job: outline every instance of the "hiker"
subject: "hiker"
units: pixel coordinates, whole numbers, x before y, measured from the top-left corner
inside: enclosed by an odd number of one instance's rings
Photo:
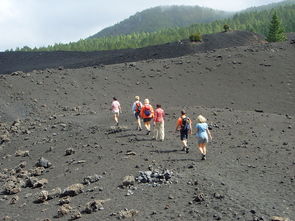
[[[165,137],[164,130],[164,121],[165,113],[163,109],[162,109],[160,104],[157,104],[156,107],[156,109],[154,113],[154,136],[155,140],[165,141],[164,140],[164,135]]]
[[[143,120],[145,127],[147,130],[147,135],[149,135],[151,131],[151,127],[150,123],[153,118],[154,114],[154,112],[153,108],[149,103],[149,99],[145,99],[144,102],[144,104],[142,108],[141,109],[140,115]]]
[[[119,116],[121,112],[122,114],[122,111],[121,106],[116,97],[113,97],[113,101],[111,106],[111,110],[113,114],[115,122],[116,122],[116,126],[120,125],[119,124]]]
[[[208,139],[208,135],[211,141],[212,139],[212,137],[210,132],[208,128],[207,119],[201,115],[200,114],[197,118],[198,123],[196,125],[196,136],[198,140],[198,147],[200,151],[202,154],[202,160],[206,160],[206,144],[207,144],[209,140]]]
[[[142,106],[143,106],[141,102],[140,103],[140,98],[139,96],[135,96],[135,101],[132,106],[132,110],[136,119],[137,126],[137,130],[141,131],[142,130],[141,123],[140,114]]]
[[[183,146],[183,151],[186,151],[187,154],[189,152],[189,148],[187,143],[188,141],[188,137],[189,131],[191,135],[192,133],[191,129],[192,127],[192,123],[189,117],[186,116],[185,110],[182,110],[181,113],[181,117],[178,118],[176,127],[176,131],[180,130],[180,138],[182,142]]]

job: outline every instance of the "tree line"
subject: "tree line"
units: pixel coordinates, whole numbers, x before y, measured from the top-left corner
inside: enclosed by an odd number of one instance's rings
[[[282,6],[268,10],[260,11],[252,11],[235,14],[232,18],[220,20],[205,24],[195,24],[188,27],[166,28],[159,31],[148,33],[149,32],[134,33],[126,35],[113,36],[109,37],[94,38],[82,39],[76,42],[71,42],[66,44],[58,43],[46,47],[32,48],[25,46],[22,48],[16,48],[15,51],[89,51],[110,50],[114,50],[130,48],[139,48],[153,45],[157,45],[187,39],[193,34],[198,33],[205,34],[209,34],[223,31],[225,23],[229,26],[231,30],[244,30],[258,33],[262,35],[267,36],[269,32],[272,17],[275,13],[279,19],[280,18],[282,26],[286,32],[295,32],[295,3],[294,5]]]

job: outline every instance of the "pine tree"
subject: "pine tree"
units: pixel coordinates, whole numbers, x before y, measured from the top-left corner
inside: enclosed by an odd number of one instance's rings
[[[271,23],[269,27],[269,32],[267,36],[267,41],[272,42],[282,41],[286,40],[286,37],[284,33],[284,29],[276,13],[272,16],[272,18]]]

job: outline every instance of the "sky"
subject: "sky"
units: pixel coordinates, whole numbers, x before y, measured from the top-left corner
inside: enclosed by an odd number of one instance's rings
[[[98,32],[104,28],[108,27],[117,23],[140,11],[156,6],[175,5],[195,5],[229,11],[237,11],[251,7],[282,1],[280,0],[187,0],[110,0],[106,1],[100,0],[0,0],[0,52],[8,49],[25,46],[34,47],[38,47],[51,45],[55,43],[65,43],[77,41],[88,37]]]

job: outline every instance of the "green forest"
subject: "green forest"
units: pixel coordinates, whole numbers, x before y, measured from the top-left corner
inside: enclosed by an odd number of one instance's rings
[[[224,24],[228,24],[231,30],[245,30],[258,33],[267,36],[272,16],[276,13],[284,28],[285,32],[295,32],[295,4],[291,5],[281,6],[267,10],[259,11],[252,10],[241,13],[235,14],[232,18],[224,19],[204,24],[195,24],[187,27],[169,28],[154,32],[150,32],[132,33],[133,34],[106,37],[82,39],[76,42],[71,42],[67,44],[57,44],[46,47],[34,48],[33,49],[26,46],[22,48],[16,48],[16,51],[89,51],[108,50],[132,48],[139,48],[154,45],[162,44],[179,40],[188,39],[190,35],[196,33],[207,34],[219,32],[223,31]]]

